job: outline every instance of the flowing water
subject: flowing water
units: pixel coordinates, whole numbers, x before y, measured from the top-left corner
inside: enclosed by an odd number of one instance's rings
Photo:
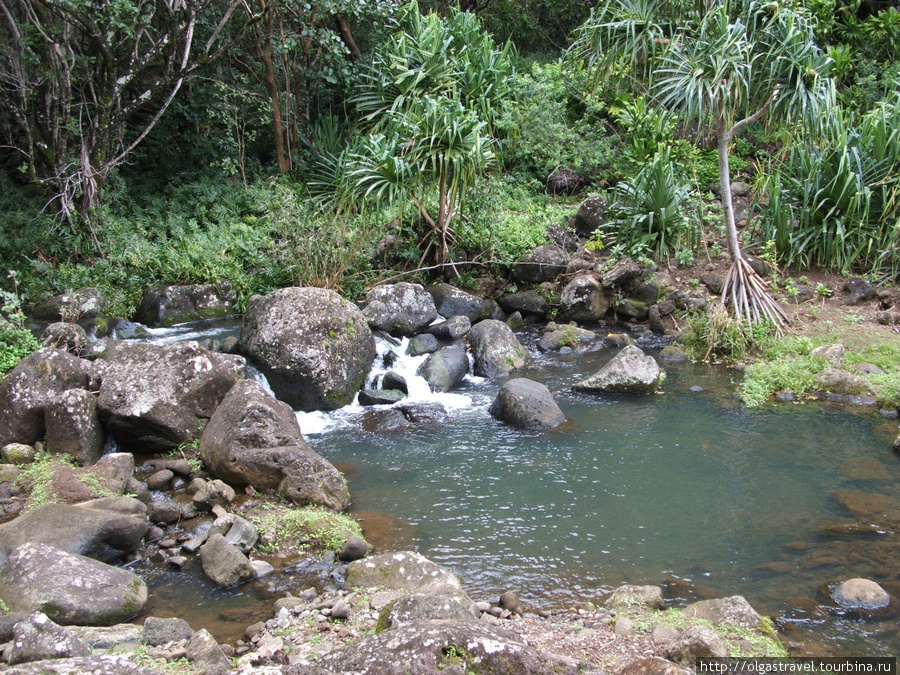
[[[333,413],[297,414],[306,438],[315,449],[346,472],[354,501],[353,508],[369,538],[383,549],[412,548],[461,576],[469,593],[478,600],[512,589],[531,607],[561,607],[584,601],[597,602],[620,583],[664,584],[676,604],[695,598],[741,594],[762,612],[779,617],[787,639],[805,642],[814,653],[893,654],[900,646],[896,618],[874,621],[833,611],[817,594],[822,583],[859,575],[881,581],[896,596],[898,536],[884,527],[853,534],[844,526],[858,521],[838,502],[838,491],[865,491],[900,500],[900,463],[891,450],[897,422],[827,404],[773,403],[758,411],[745,410],[733,397],[738,374],[721,366],[663,364],[668,376],[660,394],[644,398],[604,397],[572,392],[571,385],[598,370],[616,351],[600,349],[578,353],[535,356],[524,375],[547,384],[570,421],[560,429],[538,433],[517,431],[492,419],[487,411],[500,383],[471,378],[452,395],[433,395],[414,382],[410,398],[442,401],[451,420],[431,429],[386,433],[364,431],[368,410],[355,405]],[[404,357],[392,366],[414,380],[415,360]],[[378,353],[385,355],[391,346],[382,342]],[[384,370],[379,359],[372,379]]]

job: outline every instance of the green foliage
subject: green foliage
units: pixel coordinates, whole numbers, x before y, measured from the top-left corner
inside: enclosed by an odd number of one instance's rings
[[[56,470],[63,467],[71,468],[75,466],[74,460],[68,455],[56,455],[44,452],[38,454],[33,462],[25,467],[15,480],[15,485],[24,488],[28,495],[25,508],[30,509],[45,504],[54,502],[59,498],[53,489],[53,483]]]
[[[720,304],[716,304],[708,312],[692,314],[688,326],[682,337],[682,341],[686,352],[691,359],[704,361],[713,358],[729,361],[740,360],[752,346],[764,346],[771,341],[774,328],[767,323],[748,324],[728,314]]]
[[[347,515],[316,506],[309,506],[300,508],[278,507],[263,515],[251,518],[259,530],[264,544],[261,549],[265,552],[273,552],[293,547],[310,547],[333,551],[340,551],[351,536],[362,536],[360,524]]]
[[[652,157],[659,151],[661,144],[669,142],[673,136],[677,125],[677,117],[668,110],[652,104],[644,95],[635,97],[623,97],[616,106],[610,109],[610,113],[625,130],[630,141],[628,145],[623,146],[626,157],[634,163],[639,164]]]
[[[633,179],[623,181],[617,184],[609,209],[606,222],[602,229],[604,234],[614,236],[616,244],[631,256],[651,253],[660,258],[668,256],[670,251],[682,247],[693,248],[699,240],[698,223],[692,223],[686,216],[689,188],[676,174],[668,146],[663,146]]]
[[[529,180],[545,181],[550,174],[560,167],[590,179],[603,181],[621,173],[625,164],[615,150],[618,140],[607,124],[603,107],[592,94],[584,94],[585,72],[567,68],[561,61],[547,63],[531,62],[523,72],[517,73],[511,95],[506,101],[498,126],[503,135],[502,154],[505,167]]]
[[[13,291],[7,291],[0,289],[0,379],[12,369],[21,359],[39,348],[39,344],[30,331],[25,330],[23,326],[25,317],[22,310],[16,282],[16,274],[10,271],[8,275],[13,284]]]
[[[897,112],[900,97],[895,96],[892,104],[883,103],[857,121],[852,115],[835,114],[829,117],[826,133],[817,144],[793,146],[768,186],[769,205],[759,233],[763,240],[775,240],[780,261],[787,265],[821,265],[846,273],[856,270],[871,270],[885,277],[896,277],[900,272],[900,259],[897,254],[900,236],[900,116]]]

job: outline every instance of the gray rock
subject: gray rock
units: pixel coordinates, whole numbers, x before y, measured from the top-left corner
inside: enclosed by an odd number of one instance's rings
[[[871,393],[871,389],[867,381],[862,377],[841,369],[833,368],[829,368],[818,372],[815,376],[816,387],[822,390],[834,394],[845,396],[854,396]]]
[[[80,464],[87,466],[95,463],[101,456],[105,439],[105,435],[97,413],[97,398],[89,391],[82,389],[69,389],[49,399],[46,404],[45,413],[46,439],[48,450],[53,453],[70,455]]]
[[[598,321],[604,317],[612,304],[612,298],[592,274],[583,274],[576,277],[566,285],[560,296],[560,316],[566,320],[585,321]]]
[[[127,497],[100,499],[75,505],[51,503],[40,505],[21,514],[18,518],[0,525],[0,561],[5,560],[13,550],[27,543],[47,544],[66,552],[86,556],[110,563],[118,562],[128,553],[135,550],[140,546],[148,527],[145,515],[147,509],[140,501]]]
[[[871,283],[863,279],[857,278],[848,280],[844,285],[842,289],[845,295],[842,303],[847,306],[855,306],[867,303],[873,301],[877,298],[877,288]]]
[[[210,527],[208,534],[209,538],[216,534],[220,534],[224,536],[227,543],[237,547],[240,551],[246,554],[250,552],[259,539],[258,529],[254,524],[237,514],[227,513],[217,518]]]
[[[217,284],[179,285],[165,285],[148,290],[144,295],[135,316],[136,320],[148,326],[170,326],[191,321],[227,316],[233,313],[237,295],[230,282],[224,281]]]
[[[166,525],[178,522],[182,516],[182,504],[168,499],[158,499],[151,502],[148,507],[148,517],[151,522]]]
[[[274,566],[267,562],[262,560],[251,560],[250,564],[253,570],[256,579],[261,579],[275,572]]]
[[[614,633],[618,636],[625,637],[629,637],[633,636],[636,630],[636,626],[634,620],[627,616],[620,616],[622,617],[617,617],[614,628]]]
[[[499,606],[503,609],[520,616],[524,615],[525,613],[524,607],[516,594],[512,591],[504,591],[499,598]]]
[[[576,234],[580,237],[585,238],[589,237],[604,224],[608,206],[608,200],[606,196],[602,195],[595,195],[587,198],[580,206],[574,218],[573,223]]]
[[[14,612],[10,613],[0,613],[0,644],[4,644],[13,641],[13,629],[18,622],[28,620],[30,614],[22,612]]]
[[[410,625],[417,626],[427,622],[436,621],[444,622],[448,621],[471,622],[478,618],[479,614],[474,602],[463,590],[452,587],[444,587],[428,593],[403,597],[390,605],[380,618],[383,624],[393,629]]]
[[[48,325],[43,332],[40,339],[40,343],[43,347],[56,348],[70,353],[79,357],[89,341],[85,330],[80,326],[73,323],[57,322]]]
[[[365,415],[362,423],[365,431],[375,433],[413,431],[436,427],[447,422],[449,418],[443,406],[436,402],[425,402],[396,405],[390,409],[373,411]]]
[[[147,600],[148,592],[145,583],[136,575],[129,571],[111,566],[90,558],[70,553],[46,544],[30,543],[21,546],[14,550],[0,568],[0,597],[5,599],[13,611],[26,612],[42,612],[57,623],[87,625],[109,625],[122,622],[141,612]]]
[[[493,417],[517,427],[531,429],[552,428],[565,422],[566,418],[545,385],[525,378],[516,378],[503,383],[489,411]]]
[[[140,641],[141,627],[133,623],[124,623],[111,626],[67,626],[68,630],[76,637],[93,650],[103,650],[110,649],[119,645],[134,645]]]
[[[166,451],[199,438],[204,424],[236,381],[235,374],[220,365],[213,355],[192,341],[168,346],[159,346],[146,343],[118,343],[102,357],[102,380],[98,402],[100,417],[107,429],[123,447],[134,447],[151,451]]]
[[[685,615],[706,620],[715,625],[724,624],[754,629],[758,627],[761,620],[760,616],[743,596],[732,596],[724,598],[705,600],[693,603],[684,608]]]
[[[675,363],[687,361],[687,355],[683,348],[677,345],[670,345],[661,350],[660,355],[659,354],[661,360],[672,362]]]
[[[368,389],[364,389],[359,392],[358,401],[361,406],[391,405],[405,398],[406,394],[401,391],[393,389],[380,389],[374,390]]]
[[[0,457],[4,463],[15,465],[26,465],[33,462],[37,454],[36,449],[31,445],[19,443],[11,443],[4,446],[0,450]]]
[[[343,562],[352,562],[364,558],[372,549],[371,545],[364,539],[358,536],[354,535],[349,537],[347,541],[337,557]]]
[[[472,327],[468,336],[471,349],[474,359],[474,371],[476,375],[492,378],[505,375],[524,366],[527,353],[520,343],[511,329],[504,322],[490,319],[480,322]]]
[[[555,351],[565,347],[575,348],[578,344],[597,339],[597,334],[593,331],[580,328],[576,325],[572,324],[561,326],[552,322],[545,327],[545,331],[541,336],[538,342],[538,348],[543,352]]]
[[[533,291],[521,291],[514,293],[506,293],[499,297],[497,301],[503,310],[509,314],[516,312],[523,314],[536,315],[545,315],[549,307],[546,298],[540,293]]]
[[[649,317],[649,306],[644,303],[628,298],[624,298],[616,303],[615,308],[616,314],[629,320],[638,321],[646,321]]]
[[[495,301],[483,299],[448,284],[440,283],[426,288],[427,292],[432,295],[438,312],[441,316],[450,317],[465,316],[473,323],[486,318],[491,318],[501,320],[505,318],[502,310]]]
[[[660,657],[651,657],[632,662],[620,671],[619,675],[691,675],[692,671]]]
[[[108,301],[105,295],[97,288],[88,287],[55,296],[35,306],[31,313],[34,318],[44,321],[75,321],[96,318],[106,309]]]
[[[339,599],[332,608],[330,618],[334,621],[345,621],[349,619],[351,614],[351,607],[345,600]]]
[[[647,281],[640,284],[630,293],[629,297],[635,301],[649,306],[657,303],[660,296],[660,285],[654,281]]]
[[[394,371],[388,371],[383,377],[380,385],[382,390],[397,390],[405,394],[409,393],[407,382],[405,378]]]
[[[219,586],[230,587],[256,577],[247,557],[235,546],[227,542],[224,536],[217,534],[209,537],[207,541],[200,549],[200,554],[203,570],[207,577]]]
[[[667,332],[664,324],[662,320],[662,316],[659,305],[655,304],[650,306],[648,312],[648,320],[651,331],[656,334],[663,335]]]
[[[395,675],[399,673],[414,673],[418,675],[437,675],[441,673],[464,672],[468,666],[486,673],[515,673],[519,675],[546,675],[577,672],[577,663],[544,654],[520,641],[519,637],[479,621],[444,623],[428,622],[421,625],[407,625],[391,629],[322,655],[316,665],[315,675],[329,673],[365,673],[369,675]],[[464,645],[463,653],[458,649]]]
[[[199,455],[211,472],[229,483],[247,485],[264,492],[277,492],[298,504],[319,504],[340,511],[349,505],[349,492],[339,472],[328,462],[309,447],[303,438],[294,411],[287,405],[274,399],[255,381],[245,380],[240,382],[229,392],[206,426],[199,445]]]
[[[458,589],[462,589],[460,581],[455,575],[415,552],[398,552],[375,555],[351,563],[347,566],[346,587],[378,587],[388,590],[401,590],[411,593],[429,593],[449,586]]]
[[[829,365],[833,368],[841,368],[846,350],[843,344],[835,343],[837,344],[823,345],[814,349],[810,353],[810,357],[822,358],[828,361]]]
[[[219,479],[215,479],[210,481],[205,481],[193,495],[192,499],[192,503],[199,511],[212,511],[216,506],[224,507],[234,502],[236,498],[236,494],[234,489],[223,481]]]
[[[656,391],[662,379],[660,368],[653,357],[645,354],[636,346],[630,345],[625,347],[597,373],[572,387],[577,391],[596,393],[649,394]]]
[[[51,621],[45,614],[39,612],[32,615],[27,619],[16,624],[13,630],[13,640],[8,653],[8,663],[12,665],[48,659],[88,656],[91,652],[85,643],[74,636],[72,632]]]
[[[861,578],[853,578],[839,584],[833,589],[832,594],[833,599],[841,608],[848,609],[877,610],[888,606],[891,601],[891,597],[880,585],[873,581]]]
[[[205,629],[201,629],[191,637],[186,650],[186,657],[205,672],[210,672],[214,669],[222,668],[226,671],[231,670],[231,663],[211,634]]]
[[[464,350],[458,347],[453,346],[442,349],[429,356],[416,372],[427,381],[432,391],[439,392],[447,392],[459,386],[469,371],[469,364],[468,357]]]
[[[701,275],[700,280],[702,284],[706,286],[709,291],[715,295],[721,295],[725,280],[722,275],[711,272]]]
[[[402,282],[398,284],[379,286],[366,293],[366,305],[362,312],[371,328],[383,330],[393,335],[410,336],[414,335],[432,323],[437,318],[437,310],[433,299],[420,284]]]
[[[440,339],[455,341],[461,339],[467,334],[471,327],[471,321],[468,316],[451,316],[445,321],[433,325],[427,328],[426,331]]]
[[[666,654],[669,659],[686,666],[693,666],[697,658],[708,657],[714,657],[723,658],[729,656],[729,650],[723,639],[711,629],[695,625],[688,627],[677,640],[669,646]]]
[[[602,284],[605,288],[616,287],[626,287],[633,282],[641,277],[643,271],[640,265],[634,261],[629,257],[625,256],[618,261],[608,270],[603,275]]]
[[[168,488],[174,476],[174,472],[169,469],[161,469],[148,477],[146,482],[147,486],[151,490],[164,490]]]
[[[539,283],[547,281],[553,281],[565,272],[570,256],[569,252],[555,244],[546,244],[538,247],[521,258],[515,265],[515,272],[520,279],[528,283]]]
[[[363,384],[376,355],[374,341],[366,319],[356,307],[332,291],[318,288],[285,288],[266,295],[251,297],[243,319],[241,340],[242,350],[261,368],[277,397],[299,411],[334,410],[350,403]]]
[[[618,605],[626,605],[630,606],[634,605],[656,609],[666,609],[666,603],[663,597],[661,588],[657,586],[647,585],[630,585],[626,584],[616,588],[612,595],[606,600],[605,604],[610,607]]]
[[[49,348],[43,348],[23,358],[0,382],[0,446],[15,443],[33,444],[45,437],[45,409],[47,402],[61,392],[71,389],[88,389],[94,378],[94,370],[91,363],[60,350]]]
[[[61,659],[47,660],[10,667],[4,670],[4,675],[84,675],[88,673],[92,675],[160,675],[160,671],[147,668],[136,665],[123,656],[105,654]]]
[[[175,617],[171,618],[162,618],[151,616],[145,619],[140,640],[143,643],[152,646],[161,646],[168,643],[192,638],[194,632],[188,623],[183,619]]]
[[[440,347],[438,339],[434,334],[427,333],[415,337],[409,342],[406,353],[411,356],[419,356],[436,352]]]

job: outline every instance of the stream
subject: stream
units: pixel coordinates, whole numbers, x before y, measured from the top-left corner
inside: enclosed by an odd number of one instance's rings
[[[743,595],[762,613],[775,617],[783,637],[818,655],[891,655],[900,651],[897,617],[873,620],[838,611],[818,589],[831,580],[859,576],[876,580],[895,596],[900,596],[896,570],[900,539],[885,527],[853,533],[854,518],[845,504],[855,495],[874,493],[900,501],[900,461],[890,449],[898,424],[871,410],[821,403],[774,402],[757,411],[744,408],[734,397],[740,373],[718,365],[660,363],[668,374],[660,394],[644,398],[601,397],[571,391],[571,385],[595,372],[618,351],[597,343],[577,352],[542,355],[521,335],[533,355],[523,375],[548,385],[569,421],[557,430],[538,433],[518,431],[494,420],[487,411],[501,383],[471,377],[452,394],[432,394],[414,372],[422,358],[402,356],[391,367],[408,378],[411,400],[442,402],[451,421],[416,431],[374,433],[363,429],[371,410],[355,404],[331,413],[297,413],[309,445],[346,473],[353,498],[352,512],[379,551],[413,549],[458,574],[473,599],[489,599],[511,589],[532,609],[562,608],[586,601],[597,603],[621,583],[662,585],[673,605],[714,596]],[[273,600],[285,592],[337,584],[327,564],[284,569],[272,580],[225,592],[214,588],[195,572],[141,570],[151,584],[150,614],[182,616],[224,640],[240,634],[247,624],[271,617]],[[202,328],[157,329],[153,341],[210,337]],[[372,382],[386,370],[382,360],[389,352],[403,352],[405,345],[380,341]],[[212,326],[218,340],[236,327]]]

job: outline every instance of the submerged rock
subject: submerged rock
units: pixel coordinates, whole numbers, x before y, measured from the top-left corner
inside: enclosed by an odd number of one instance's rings
[[[356,307],[332,291],[319,288],[284,288],[264,296],[254,296],[250,299],[242,324],[241,347],[258,365],[267,378],[276,396],[298,411],[334,410],[350,403],[363,384],[376,355],[374,340],[365,317]]]
[[[832,597],[839,606],[845,609],[877,610],[887,607],[891,602],[891,597],[880,585],[873,581],[861,578],[853,578],[839,584],[832,590]]]
[[[656,391],[662,380],[661,370],[653,357],[645,354],[641,349],[633,345],[627,345],[620,352],[593,376],[573,386],[576,391],[595,393],[648,394]]]

